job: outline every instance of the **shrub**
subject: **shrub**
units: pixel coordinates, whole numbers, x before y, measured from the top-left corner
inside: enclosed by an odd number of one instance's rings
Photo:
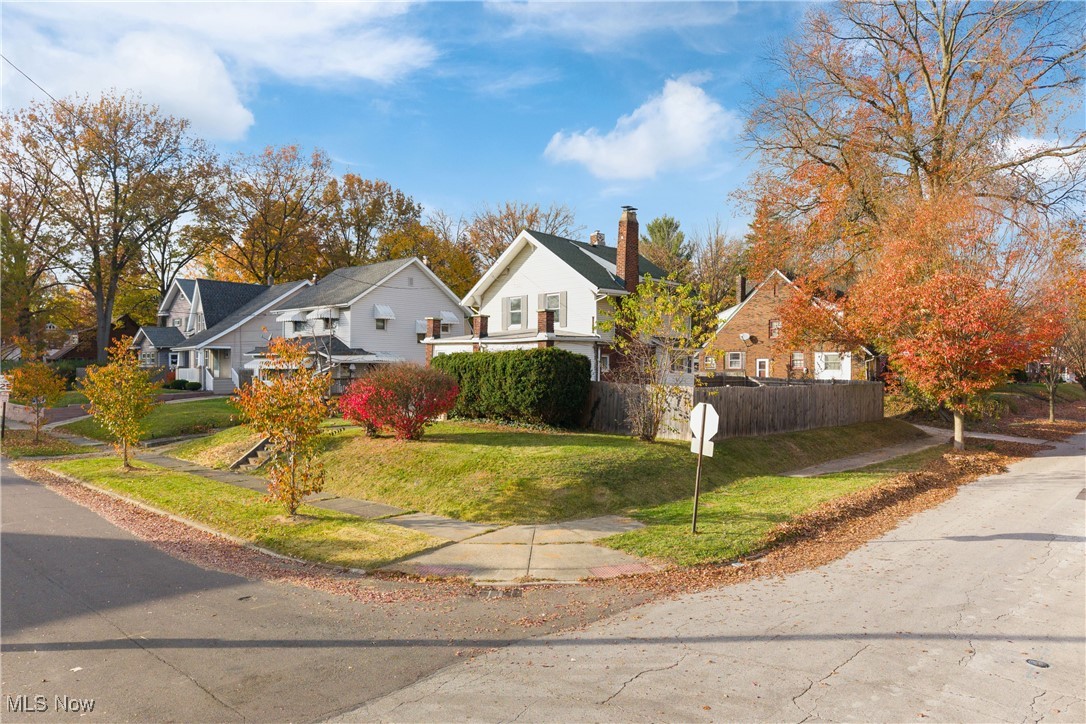
[[[455,377],[461,390],[451,414],[460,417],[493,419],[527,423],[572,427],[578,424],[587,402],[590,383],[590,360],[583,355],[555,348],[488,353],[459,353],[435,357],[431,366]]]
[[[78,377],[78,370],[92,365],[91,361],[83,360],[61,360],[54,364],[54,369],[66,381],[66,389],[75,389],[75,384]]]
[[[90,403],[90,412],[98,423],[113,436],[115,446],[122,455],[124,469],[129,470],[129,447],[137,443],[143,433],[142,420],[157,406],[156,389],[146,369],[140,367],[138,359],[131,351],[132,338],[125,335],[108,348],[109,361],[106,365],[89,368],[82,388]]]
[[[197,391],[201,390],[201,383],[193,381],[185,383],[184,389],[191,391]],[[182,389],[180,386],[178,389]]]
[[[45,407],[55,407],[65,390],[64,380],[53,370],[42,362],[29,362],[17,368],[12,374],[11,385],[11,398],[16,402],[28,406],[34,413],[33,427],[35,444],[39,441]]]
[[[455,378],[438,370],[409,363],[383,365],[350,385],[340,399],[340,409],[346,418],[364,426],[369,431],[384,427],[391,428],[398,439],[420,440],[426,426],[432,423],[435,418],[451,410],[456,400],[458,389]]]

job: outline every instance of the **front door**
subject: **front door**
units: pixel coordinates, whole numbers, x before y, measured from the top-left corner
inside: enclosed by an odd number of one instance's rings
[[[756,377],[762,378],[766,378],[770,376],[770,359],[766,358],[758,358],[756,361]]]

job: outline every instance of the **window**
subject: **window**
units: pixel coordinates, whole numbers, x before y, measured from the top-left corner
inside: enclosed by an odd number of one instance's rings
[[[523,300],[521,297],[509,298],[509,311],[508,316],[509,326],[519,326],[523,324]]]
[[[793,352],[791,355],[791,366],[794,371],[802,372],[805,368],[805,357],[803,352]]]
[[[312,331],[312,326],[310,322],[306,321],[292,321],[292,331],[296,334],[308,332]]]
[[[379,318],[375,320],[376,326],[376,330],[381,331],[385,331],[387,328],[387,320]]]
[[[453,326],[454,325],[442,323],[441,328],[442,333],[448,333],[452,332]]]
[[[839,353],[826,353],[823,355],[824,361],[824,369],[827,371],[841,371],[841,357]]]
[[[780,336],[781,328],[781,319],[770,319],[768,325],[768,335],[770,339],[775,339]]]
[[[706,355],[704,359],[704,365],[706,370],[716,370],[716,359],[714,356],[710,356]]]
[[[729,352],[727,355],[727,369],[731,370],[744,369],[744,352]]]
[[[767,358],[760,358],[756,360],[756,377],[764,378],[770,376],[770,360]]]
[[[179,364],[179,353],[171,352],[169,355],[169,368],[177,368]]]
[[[141,366],[155,366],[155,352],[142,351],[140,355]]]
[[[561,293],[549,293],[544,296],[544,300],[543,311],[553,311],[555,324],[562,324],[561,313]]]
[[[610,371],[610,355],[600,355],[599,365],[600,371],[603,372]]]
[[[174,327],[181,327],[182,323],[182,318],[176,317],[171,319],[171,325]]]

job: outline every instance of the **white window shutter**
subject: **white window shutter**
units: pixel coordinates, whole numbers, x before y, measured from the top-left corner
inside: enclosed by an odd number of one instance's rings
[[[511,298],[507,297],[502,299],[502,330],[508,330],[510,325],[510,302]]]
[[[521,312],[522,316],[521,329],[525,330],[529,328],[529,324],[528,299],[528,295],[523,295],[521,298]]]
[[[557,321],[560,327],[567,327],[567,292],[563,290],[560,294],[560,301]]]
[[[546,308],[546,293],[539,293],[537,300],[537,311],[544,311]]]

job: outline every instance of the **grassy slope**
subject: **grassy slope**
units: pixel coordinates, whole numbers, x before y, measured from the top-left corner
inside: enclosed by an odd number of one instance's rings
[[[162,404],[155,408],[145,420],[146,438],[158,438],[169,437],[201,431],[229,427],[235,425],[236,410],[224,396],[169,404]],[[91,417],[64,425],[62,429],[68,432],[100,440],[110,440],[110,436]]]
[[[44,431],[41,433],[39,441],[35,444],[33,431],[27,430],[8,430],[2,442],[2,451],[5,456],[12,459],[30,456],[56,456],[69,455],[88,452],[87,448],[75,444],[64,439],[55,437]]]
[[[285,518],[283,505],[264,502],[260,493],[186,473],[175,472],[140,462],[138,471],[125,473],[115,457],[47,463],[49,468],[75,477],[284,554],[337,565],[361,568],[375,568],[442,543],[431,536],[395,526],[368,521],[356,517],[303,505],[296,520]]]
[[[758,476],[742,478],[701,497],[699,507],[698,536],[691,535],[692,489],[687,498],[636,512],[633,516],[647,524],[646,528],[605,539],[603,544],[638,555],[655,557],[682,564],[724,561],[753,552],[763,545],[767,535],[775,526],[834,498],[873,486],[900,472],[917,469],[946,452],[948,446],[939,446],[856,471],[809,478],[794,478],[778,476]]]
[[[420,442],[402,442],[386,438],[368,439],[355,431],[342,433],[325,442],[326,489],[341,494],[468,520],[501,523],[524,523],[575,519],[611,513],[624,513],[686,499],[691,495],[696,459],[686,443],[668,442],[644,443],[622,436],[586,433],[543,433],[513,430],[503,427],[450,422],[434,425]],[[915,428],[893,419],[875,423],[754,438],[731,439],[716,444],[716,456],[705,460],[705,491],[711,491],[745,477],[775,474],[920,436]]]
[[[243,424],[235,427],[225,429],[208,436],[180,443],[170,450],[169,454],[174,457],[209,467],[220,469],[225,469],[258,442],[261,437]]]
[[[60,407],[79,404],[86,404],[89,402],[85,395],[81,392],[76,390],[71,390],[64,393],[56,406]],[[184,391],[162,388],[156,391],[161,394],[169,394],[178,393]]]

